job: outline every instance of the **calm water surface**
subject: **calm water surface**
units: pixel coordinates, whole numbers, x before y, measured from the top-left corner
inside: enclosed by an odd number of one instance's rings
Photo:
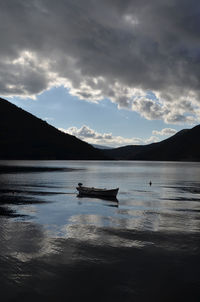
[[[200,301],[200,163],[146,162],[109,161],[111,162],[89,161],[0,161],[0,267],[1,301],[56,301],[63,298],[67,301],[79,301],[83,299],[92,301]],[[88,186],[92,186],[112,188],[119,187],[118,202],[93,198],[77,197],[76,186],[79,181]],[[151,179],[152,185],[148,185]]]

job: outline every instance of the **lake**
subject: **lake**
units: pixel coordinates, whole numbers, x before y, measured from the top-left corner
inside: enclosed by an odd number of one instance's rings
[[[200,301],[200,163],[125,161],[0,161],[0,275],[1,301],[58,301],[62,299],[69,301],[124,301],[171,301]],[[118,202],[99,198],[77,197],[76,185],[80,182],[87,186],[112,188],[119,187]],[[152,185],[148,185],[151,179]]]

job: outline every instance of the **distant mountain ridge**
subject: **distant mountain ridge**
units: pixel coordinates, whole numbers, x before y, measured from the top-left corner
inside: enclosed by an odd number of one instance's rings
[[[121,147],[109,150],[104,150],[104,154],[114,159],[121,160],[141,160],[164,161],[200,161],[200,124],[190,129],[184,129],[180,131],[171,137],[164,140],[160,142],[147,145],[133,145]]]
[[[87,143],[82,141],[74,136],[62,132],[40,119],[5,100],[0,97],[0,159],[48,159],[89,160],[102,160],[106,159],[123,160],[141,160],[164,161],[200,161],[200,125],[196,126],[191,129],[183,129],[171,137],[160,142],[147,145],[133,145],[110,149],[98,149]]]
[[[113,149],[113,147],[105,146],[96,144],[92,144],[92,146],[98,149]]]
[[[73,159],[80,159],[91,160],[89,159],[97,160],[106,159],[106,156],[99,150],[93,147],[89,144],[80,140],[74,136],[64,133],[60,131],[46,122],[25,111],[11,103],[1,98],[0,99],[0,159]]]

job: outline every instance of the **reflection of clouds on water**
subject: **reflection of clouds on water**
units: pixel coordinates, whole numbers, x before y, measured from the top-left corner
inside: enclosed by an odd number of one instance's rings
[[[30,261],[31,259],[40,257],[44,255],[57,252],[50,238],[46,237],[46,236],[41,226],[28,222],[15,222],[4,219],[5,220],[1,220],[0,227],[0,236],[1,246],[0,253],[1,257],[4,256],[10,256],[19,260],[23,262]]]
[[[195,276],[194,270],[198,267],[199,254],[200,218],[198,183],[181,182],[180,179],[188,177],[183,172],[189,169],[192,175],[194,168],[187,164],[172,164],[151,163],[150,168],[148,163],[136,162],[47,162],[47,166],[56,165],[85,168],[84,170],[68,172],[28,173],[21,173],[1,175],[0,184],[0,202],[5,214],[0,217],[0,283],[6,297],[5,301],[21,301],[25,299],[32,302],[37,300],[48,301],[62,300],[61,295],[65,296],[67,301],[82,301],[86,289],[90,295],[92,289],[95,293],[90,301],[98,300],[96,293],[101,293],[105,289],[113,289],[111,296],[106,294],[99,301],[105,301],[115,293],[116,302],[119,295],[135,289],[135,283],[139,286],[135,297],[126,301],[138,300],[137,293],[145,291],[148,297],[147,287],[151,292],[153,287],[156,293],[159,285],[165,284],[160,276],[166,276],[166,284],[161,291],[165,293],[169,291],[169,282],[174,286],[174,280],[180,280],[180,287],[189,288],[184,284],[187,277],[189,287]],[[78,199],[74,193],[77,182],[83,180],[93,185],[113,187],[113,184],[120,184],[117,208],[115,203],[94,198],[88,198]],[[148,184],[150,177],[147,173],[149,168],[151,173],[152,187]],[[194,179],[199,179],[199,168],[194,175]],[[14,213],[27,215],[13,218]],[[78,299],[72,299],[77,293]],[[200,272],[196,270],[196,277]],[[190,292],[194,293],[193,286]],[[16,210],[13,214],[10,210]],[[162,297],[157,301],[163,301]],[[165,166],[166,170],[161,169]]]
[[[178,205],[168,201],[163,201],[162,205],[161,203],[157,204],[157,207],[150,207],[145,209],[145,205],[143,206],[143,210],[134,209],[134,207],[127,209],[121,209],[120,213],[122,217],[124,215],[123,223],[118,223],[123,220],[115,218],[113,221],[114,224],[117,224],[127,229],[149,230],[154,231],[161,231],[188,232],[195,232],[200,230],[200,209],[195,205],[190,204],[189,210],[185,205],[185,210],[182,202]],[[192,209],[193,205],[195,207]]]
[[[145,243],[140,241],[131,239],[131,240],[121,237],[120,234],[110,234],[106,232],[106,228],[100,226],[105,226],[105,223],[100,221],[105,218],[94,215],[79,215],[72,218],[72,223],[62,227],[63,237],[70,239],[75,239],[82,242],[86,242],[93,245],[102,246],[125,247],[141,247],[145,245]],[[86,223],[87,220],[87,225]]]
[[[24,214],[28,215],[33,214],[37,214],[37,208],[33,205],[29,205],[28,207],[26,206],[25,208],[23,205],[20,209]]]
[[[199,232],[200,228],[200,211],[198,202],[193,202],[191,199],[190,203],[183,202],[182,200],[178,201],[165,200],[159,201],[133,200],[131,204],[129,200],[129,206],[125,203],[120,203],[119,208],[116,209],[114,214],[112,213],[111,215],[104,213],[88,214],[73,215],[69,220],[69,224],[92,225],[98,227],[108,227],[120,229],[135,230],[157,231],[182,232]]]
[[[188,213],[187,211],[172,211],[168,210],[168,211],[156,213],[159,218],[159,230],[162,231],[168,230],[169,232],[182,233],[193,233],[200,232],[200,219],[199,221],[200,215],[200,209],[197,213],[195,212]]]

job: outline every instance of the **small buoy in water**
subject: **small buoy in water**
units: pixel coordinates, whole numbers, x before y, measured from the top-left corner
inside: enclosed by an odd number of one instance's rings
[[[151,187],[152,183],[151,180],[150,180],[149,184]]]

